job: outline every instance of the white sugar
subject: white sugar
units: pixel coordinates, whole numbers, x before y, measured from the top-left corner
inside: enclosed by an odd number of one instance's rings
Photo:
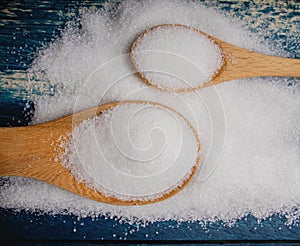
[[[211,39],[193,29],[182,26],[167,25],[165,26],[159,26],[148,31],[141,36],[132,50],[133,64],[135,64],[136,68],[148,82],[160,88],[172,90],[182,90],[201,86],[206,82],[212,79],[213,75],[218,71],[222,63],[222,53],[218,45],[214,43]]]
[[[71,140],[65,156],[66,165],[78,180],[103,193],[124,200],[152,200],[163,196],[180,187],[186,179],[190,177],[193,167],[197,164],[198,150],[198,143],[195,135],[185,119],[178,114],[166,108],[151,104],[143,104],[132,103],[121,105],[106,111],[95,118],[85,121],[73,130]]]
[[[174,219],[181,220],[212,220],[221,219],[225,221],[235,220],[251,213],[258,218],[264,218],[273,213],[281,213],[291,222],[300,217],[300,128],[300,92],[299,83],[286,84],[296,81],[274,78],[237,80],[186,94],[178,94],[163,92],[149,87],[134,73],[128,52],[133,41],[146,29],[162,23],[179,23],[191,26],[232,44],[252,50],[275,55],[283,53],[275,47],[274,52],[261,38],[242,27],[240,20],[226,17],[214,10],[192,1],[154,0],[156,1],[123,1],[119,4],[112,3],[102,10],[96,12],[84,11],[80,19],[81,30],[71,26],[63,32],[62,37],[39,53],[32,67],[32,72],[45,78],[46,82],[57,85],[57,91],[54,96],[33,96],[35,107],[34,123],[49,121],[98,104],[125,99],[155,101],[171,107],[185,116],[198,131],[201,141],[201,160],[200,167],[192,180],[183,191],[169,199],[153,205],[129,207],[115,206],[95,202],[69,193],[44,183],[23,178],[9,178],[0,188],[0,206],[7,208],[38,210],[55,213],[72,213],[80,216],[95,215],[116,216],[129,221],[138,220],[152,221]]]

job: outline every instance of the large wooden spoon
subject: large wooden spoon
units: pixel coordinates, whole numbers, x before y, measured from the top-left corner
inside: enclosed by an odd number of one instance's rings
[[[148,29],[139,36],[131,46],[131,61],[137,73],[141,78],[145,82],[149,85],[162,90],[169,90],[177,92],[191,91],[228,81],[237,79],[261,76],[277,76],[300,77],[300,60],[296,59],[284,58],[266,55],[241,48],[220,40],[197,29],[181,24],[162,24]],[[210,81],[208,81],[201,85],[193,87],[188,87],[176,89],[172,88],[167,88],[160,85],[155,81],[150,81],[147,77],[144,72],[139,70],[136,58],[135,50],[138,44],[143,40],[147,39],[147,36],[153,32],[158,31],[163,32],[167,29],[174,28],[174,29],[179,27],[185,29],[193,30],[213,41],[213,42],[219,46],[222,52],[223,60],[222,64],[218,71],[215,72]]]
[[[141,205],[160,201],[169,198],[184,188],[191,179],[194,174],[199,161],[200,143],[197,133],[188,120],[179,113],[170,108],[160,104],[156,103],[141,101],[123,101],[121,102],[114,102],[86,110],[51,122],[33,126],[19,127],[4,127],[0,128],[0,176],[19,176],[37,179],[51,184],[79,195],[98,201],[111,204],[122,205]],[[198,150],[196,162],[193,166],[191,174],[179,187],[175,187],[171,192],[163,196],[150,201],[144,201],[140,200],[128,201],[120,200],[114,197],[106,196],[88,187],[83,183],[77,182],[69,170],[62,166],[59,156],[64,150],[62,146],[62,141],[68,141],[69,135],[74,127],[78,126],[82,121],[93,117],[100,114],[105,110],[115,107],[121,104],[129,104],[127,103],[143,104],[148,103],[161,106],[178,114],[184,119],[192,130],[196,138],[198,146]]]

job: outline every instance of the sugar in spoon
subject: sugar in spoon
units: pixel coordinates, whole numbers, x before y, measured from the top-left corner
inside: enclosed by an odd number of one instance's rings
[[[191,91],[233,80],[261,76],[277,76],[300,77],[300,60],[267,55],[244,49],[220,40],[199,30],[185,25],[177,24],[162,24],[148,29],[139,36],[131,46],[131,61],[137,73],[145,83],[161,90],[168,90],[178,92]],[[207,60],[215,59],[219,65],[213,73],[204,80],[206,78],[199,78],[200,82],[191,80],[197,80],[197,76],[190,73],[206,73],[205,69],[209,69],[208,64],[201,65],[197,67],[198,63],[202,57],[196,57],[194,60],[189,57],[181,57],[181,51],[176,57],[176,49],[182,48],[184,54],[185,50],[191,49],[189,54],[192,58],[197,53],[197,49],[201,51],[200,42],[204,42],[203,51],[207,56],[203,58]],[[207,48],[214,48],[214,52],[220,52],[220,59],[216,59],[215,54],[212,53],[210,58],[208,53]],[[172,86],[172,78],[181,80],[185,83],[179,86]],[[188,65],[181,69],[182,64]],[[187,69],[186,73],[180,70]],[[189,44],[182,43],[189,41]],[[197,69],[192,69],[193,65]],[[205,61],[200,62],[205,63]]]
[[[200,143],[197,132],[186,118],[174,110],[161,104],[143,101],[123,101],[119,102],[113,102],[93,108],[46,123],[31,126],[19,127],[0,127],[0,176],[20,176],[40,180],[79,195],[85,197],[101,202],[118,205],[141,205],[161,201],[174,195],[184,188],[191,179],[195,172],[199,161]],[[197,148],[196,158],[187,178],[176,187],[172,188],[168,193],[152,200],[122,200],[115,197],[107,196],[95,190],[88,187],[83,183],[78,182],[69,170],[64,167],[59,157],[64,151],[64,147],[62,145],[62,141],[68,141],[70,134],[75,127],[85,120],[92,118],[106,111],[122,104],[145,104],[156,105],[171,111],[179,117],[186,121],[187,125],[192,131],[197,143],[196,150]]]

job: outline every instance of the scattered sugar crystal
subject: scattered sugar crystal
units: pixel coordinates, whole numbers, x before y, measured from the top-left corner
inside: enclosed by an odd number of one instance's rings
[[[104,194],[124,200],[152,200],[163,196],[180,187],[183,183],[192,173],[193,168],[197,163],[198,155],[198,142],[197,137],[184,118],[175,112],[157,105],[148,104],[127,103],[102,112],[99,116],[83,122],[73,130],[71,139],[64,158],[66,167],[70,169],[74,176],[80,181]]]
[[[31,211],[40,210],[51,213],[74,214],[82,217],[104,215],[108,218],[121,218],[128,223],[138,220],[152,221],[173,219],[180,220],[200,220],[200,226],[205,227],[207,221],[221,220],[226,221],[234,221],[250,213],[262,220],[275,212],[284,215],[291,224],[300,217],[300,95],[299,80],[282,78],[248,79],[233,81],[186,94],[178,94],[164,92],[148,87],[134,74],[128,53],[132,42],[146,29],[162,23],[179,23],[189,25],[225,41],[244,48],[268,54],[278,55],[284,53],[277,47],[269,47],[263,39],[242,27],[240,20],[227,17],[211,8],[207,8],[197,2],[181,0],[175,1],[168,0],[162,1],[123,1],[117,7],[114,2],[102,10],[94,11],[81,10],[80,30],[70,25],[62,34],[60,39],[49,45],[39,52],[32,66],[31,72],[58,86],[55,95],[33,96],[35,107],[34,123],[46,122],[98,104],[124,99],[134,99],[155,101],[171,107],[183,114],[192,123],[199,133],[201,141],[201,167],[184,190],[170,199],[152,205],[128,207],[108,205],[83,198],[39,181],[14,177],[6,178],[0,192],[0,206],[5,208],[24,209]]]
[[[222,53],[218,45],[214,43],[211,39],[193,29],[182,26],[166,25],[168,26],[159,26],[152,29],[147,32],[137,41],[135,46],[132,51],[133,63],[146,80],[159,88],[174,90],[179,90],[197,87],[210,80],[219,69],[222,63]]]

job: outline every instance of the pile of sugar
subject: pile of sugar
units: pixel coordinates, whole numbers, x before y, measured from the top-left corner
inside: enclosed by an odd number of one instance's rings
[[[47,47],[39,53],[32,67],[33,72],[56,86],[57,90],[54,96],[38,96],[34,98],[35,110],[34,123],[45,122],[97,104],[125,99],[155,101],[174,108],[186,117],[198,131],[201,141],[201,167],[189,184],[183,191],[171,198],[162,202],[146,206],[124,207],[98,203],[69,193],[41,182],[20,178],[7,178],[0,190],[0,206],[6,208],[37,210],[55,213],[72,213],[80,216],[95,215],[116,216],[129,221],[136,220],[152,221],[173,219],[180,220],[216,220],[231,221],[242,217],[250,213],[259,218],[264,218],[274,213],[284,214],[289,221],[294,221],[300,217],[300,144],[299,139],[300,123],[300,85],[292,79],[288,80],[272,78],[239,80],[226,83],[185,94],[168,93],[153,89],[140,80],[133,70],[128,53],[132,42],[147,28],[163,23],[180,23],[194,27],[227,42],[249,49],[273,55],[283,54],[280,50],[269,47],[259,37],[244,29],[238,19],[232,19],[224,16],[213,9],[204,7],[199,3],[188,1],[154,1],[124,1],[120,4],[110,3],[102,10],[96,12],[84,10],[80,19],[81,30],[71,25],[62,33],[62,37]]]
[[[212,40],[193,29],[182,26],[167,25],[165,26],[159,26],[149,30],[140,37],[135,44],[132,50],[132,60],[137,70],[147,82],[154,85],[159,88],[171,90],[182,90],[201,86],[212,78],[214,74],[218,71],[222,63],[222,53],[219,47]]]
[[[163,196],[180,187],[190,176],[198,158],[198,142],[195,134],[184,118],[175,112],[157,105],[148,104],[127,103],[102,112],[99,116],[85,121],[73,130],[64,158],[66,167],[70,169],[74,176],[80,181],[104,194],[124,200],[152,200]]]

